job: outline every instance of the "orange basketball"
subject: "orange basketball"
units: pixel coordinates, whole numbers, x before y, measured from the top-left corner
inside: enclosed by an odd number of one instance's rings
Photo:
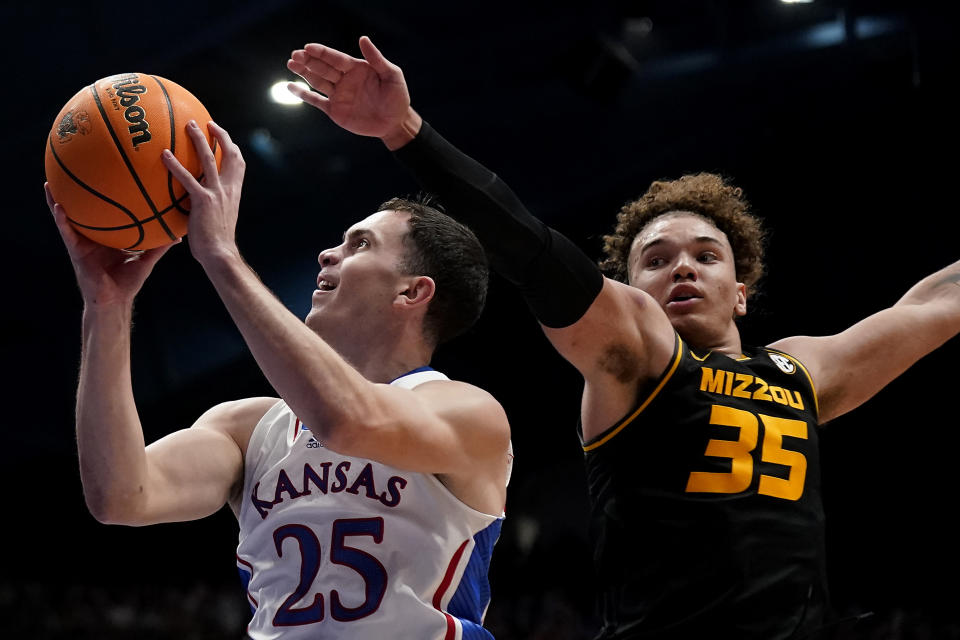
[[[188,120],[193,119],[201,126],[220,166],[221,153],[205,124],[211,119],[202,103],[186,89],[167,79],[142,73],[127,73],[103,78],[81,90],[68,101],[54,121],[45,151],[46,176],[55,200],[62,205],[75,229],[95,242],[112,247],[133,250],[149,249],[173,242],[187,233],[187,216],[190,206],[185,190],[161,162],[161,152],[167,147],[195,177],[202,178],[201,162],[185,129]]]

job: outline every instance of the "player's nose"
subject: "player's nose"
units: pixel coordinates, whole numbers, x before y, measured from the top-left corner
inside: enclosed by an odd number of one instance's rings
[[[671,274],[673,281],[688,280],[696,281],[698,278],[698,273],[696,267],[696,262],[691,256],[684,254],[680,254],[677,258],[672,270]]]
[[[338,248],[329,248],[320,252],[318,256],[318,261],[321,266],[327,266],[335,264],[339,262],[339,257]]]

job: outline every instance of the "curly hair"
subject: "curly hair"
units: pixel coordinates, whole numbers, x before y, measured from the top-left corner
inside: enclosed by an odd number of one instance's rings
[[[750,213],[750,208],[740,188],[733,186],[720,176],[709,172],[681,176],[675,180],[655,181],[641,197],[624,205],[618,214],[614,233],[604,236],[604,252],[606,256],[600,263],[600,267],[609,277],[626,282],[628,275],[628,259],[634,239],[653,219],[671,212],[691,212],[707,219],[726,235],[733,250],[737,281],[745,283],[749,297],[764,273],[763,255],[766,236],[759,219]]]

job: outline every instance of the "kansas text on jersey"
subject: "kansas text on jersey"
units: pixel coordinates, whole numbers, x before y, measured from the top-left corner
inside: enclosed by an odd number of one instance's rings
[[[460,502],[434,475],[403,471],[371,460],[343,455],[324,447],[281,400],[266,413],[251,436],[246,457],[243,495],[238,505],[232,505],[241,523],[237,559],[253,614],[248,630],[250,638],[327,639],[413,638],[443,640],[493,638],[481,625],[490,597],[487,571],[503,517],[481,513]],[[430,370],[405,375],[392,383],[410,388],[428,380],[447,379],[440,373]]]

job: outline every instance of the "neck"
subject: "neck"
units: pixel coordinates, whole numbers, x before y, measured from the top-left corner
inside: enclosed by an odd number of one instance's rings
[[[678,332],[683,340],[697,353],[704,353],[712,351],[719,352],[736,359],[742,356],[742,343],[738,328],[735,323],[731,322],[730,326],[722,333],[715,335],[706,335],[693,332],[684,332],[678,328]]]
[[[338,352],[338,354],[367,379],[376,383],[388,383],[411,370],[429,365],[433,351],[432,347],[425,342],[418,328],[416,331],[404,331],[363,336],[353,333],[349,335],[329,336],[321,334],[325,341]]]

